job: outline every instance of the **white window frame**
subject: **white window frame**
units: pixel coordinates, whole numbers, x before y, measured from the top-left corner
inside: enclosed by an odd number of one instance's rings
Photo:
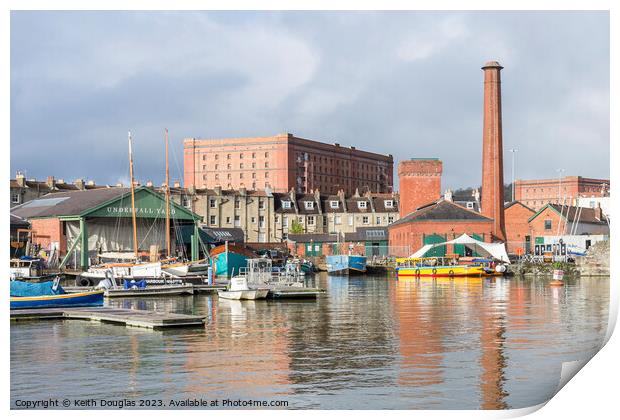
[[[283,216],[282,221],[282,226],[287,228],[288,226],[288,216]]]
[[[385,208],[394,208],[394,200],[384,200],[384,204]]]
[[[467,202],[466,204],[466,208],[472,210],[470,209],[474,209],[474,203],[472,202]]]
[[[212,198],[210,199],[209,200],[209,207],[212,208],[217,208],[217,200],[213,198]]]
[[[358,208],[361,209],[367,209],[367,202],[365,201],[358,201]]]
[[[331,200],[330,203],[330,208],[335,209],[339,208],[339,201],[335,200]]]
[[[313,210],[314,208],[314,201],[305,201],[304,204],[305,209],[308,210]]]
[[[369,224],[369,216],[362,216],[362,224],[367,225]]]
[[[234,227],[239,227],[241,226],[240,217],[239,215],[235,215],[234,218],[234,224],[233,222]]]
[[[209,222],[210,225],[216,225],[217,223],[217,219],[216,215],[210,215]]]
[[[336,225],[340,225],[342,221],[341,222],[341,217],[340,215],[336,215],[334,220],[334,224]]]
[[[311,215],[309,216],[307,216],[307,224],[310,226],[314,226],[315,224],[315,216]]]
[[[348,224],[349,226],[353,226],[354,224],[354,216],[350,215],[348,217]]]
[[[291,208],[291,204],[292,204],[290,200],[281,200],[282,208],[289,209]]]
[[[20,204],[21,202],[21,195],[18,191],[17,193],[11,193],[11,202],[14,204]]]

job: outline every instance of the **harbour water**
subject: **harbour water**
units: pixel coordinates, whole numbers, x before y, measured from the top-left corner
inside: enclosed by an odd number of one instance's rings
[[[201,399],[284,400],[293,409],[497,409],[525,407],[540,403],[552,396],[559,381],[562,362],[588,358],[600,348],[607,328],[609,299],[609,278],[568,279],[564,287],[548,287],[548,280],[528,280],[513,278],[397,281],[392,277],[330,277],[323,273],[314,279],[316,286],[327,289],[327,294],[316,300],[260,301],[239,302],[218,300],[216,294],[150,299],[123,299],[108,301],[107,305],[139,309],[152,309],[205,315],[206,327],[161,332],[79,321],[46,321],[11,324],[11,406],[16,408],[15,400],[59,399],[162,399],[166,405],[170,400]]]

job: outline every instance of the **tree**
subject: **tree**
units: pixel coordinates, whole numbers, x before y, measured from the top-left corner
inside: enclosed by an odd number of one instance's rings
[[[296,234],[300,234],[304,232],[304,230],[303,226],[298,220],[294,219],[292,222],[291,227],[289,230],[289,233]]]

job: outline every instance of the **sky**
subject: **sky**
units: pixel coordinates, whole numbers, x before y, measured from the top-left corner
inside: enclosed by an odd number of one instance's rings
[[[12,11],[11,16],[11,178],[19,169],[29,178],[45,179],[50,175],[70,181],[81,178],[101,184],[128,183],[127,132],[132,131],[136,180],[162,183],[164,176],[164,129],[168,127],[171,145],[171,180],[182,180],[182,142],[187,137],[206,138],[265,136],[288,132],[300,137],[393,155],[396,162],[414,157],[437,157],[443,161],[442,189],[481,185],[483,72],[480,67],[490,59],[501,62],[505,181],[512,180],[512,154],[507,150],[515,147],[516,179],[556,178],[559,174],[609,178],[610,158],[609,13],[588,11],[444,12],[63,12]]]

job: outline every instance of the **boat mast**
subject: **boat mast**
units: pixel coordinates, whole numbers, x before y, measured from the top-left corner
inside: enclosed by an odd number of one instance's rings
[[[166,214],[166,244],[168,256],[172,255],[171,249],[170,238],[170,199],[169,176],[168,149],[168,131],[166,127],[165,132],[165,160],[166,166],[165,171],[165,192]]]
[[[132,147],[131,132],[128,133],[129,153],[130,181],[131,198],[132,214],[133,236],[133,242],[134,252],[136,260],[138,260],[138,249],[137,234],[136,219],[135,202],[134,181],[133,166]]]

